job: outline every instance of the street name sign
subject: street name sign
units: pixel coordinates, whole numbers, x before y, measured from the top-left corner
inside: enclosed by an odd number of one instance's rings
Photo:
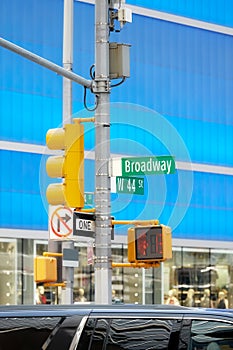
[[[119,193],[133,194],[144,195],[144,178],[138,177],[123,177],[117,176],[116,179],[116,192]]]
[[[122,165],[122,176],[148,175],[165,174],[171,174],[175,173],[175,164],[174,157],[170,156],[152,156],[150,157],[143,157],[123,158],[121,159]]]
[[[175,161],[174,157],[169,155],[161,156],[138,157],[134,157],[112,158],[109,163],[109,170],[110,176],[114,177],[119,176],[125,177],[129,177],[141,175],[149,175],[170,174],[174,174],[176,170],[175,165]]]
[[[73,214],[73,235],[76,236],[93,237],[95,233],[95,215],[91,213],[75,212]]]

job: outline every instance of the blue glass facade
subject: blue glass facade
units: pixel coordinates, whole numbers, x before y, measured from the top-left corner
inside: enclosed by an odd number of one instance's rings
[[[174,238],[231,240],[232,197],[231,193],[233,176],[218,173],[218,166],[232,167],[233,129],[232,119],[233,101],[231,97],[233,89],[233,36],[134,14],[132,24],[127,24],[120,34],[111,34],[111,41],[131,43],[131,76],[122,86],[112,89],[111,99],[113,103],[111,118],[111,151],[115,154],[142,155],[172,154],[179,161],[216,166],[216,173],[183,170],[178,169],[175,175],[145,177],[145,196],[112,195],[112,213],[116,219],[144,219],[159,218],[162,223],[172,225]],[[17,142],[44,146],[47,129],[60,126],[62,119],[62,78],[52,72],[0,47],[0,132],[2,141]],[[48,180],[43,173],[44,155],[31,153],[29,147],[26,152],[11,151],[6,149],[1,151],[1,204],[0,228],[10,228],[47,230],[47,210],[44,193]],[[62,38],[63,0],[35,1],[2,0],[0,4],[0,32],[2,37],[62,66]],[[89,70],[94,61],[94,6],[76,1],[74,27],[74,72],[89,79]],[[229,26],[233,25],[229,16],[231,3],[227,1],[213,1],[210,10],[202,5],[204,1],[177,2],[156,2],[156,7],[152,7],[151,1],[130,0],[131,4]],[[83,110],[83,88],[73,83],[74,116],[92,116],[93,114]],[[85,160],[85,191],[94,191],[94,161]],[[85,125],[85,151],[94,150],[94,134],[93,125]],[[88,104],[94,104],[93,96],[88,92]],[[118,227],[116,233],[125,234],[125,228]]]
[[[146,0],[127,0],[127,4],[129,4],[147,8],[154,10],[170,13],[175,15],[188,17],[194,19],[226,26],[232,27],[233,21],[231,14],[233,10],[233,4],[231,0],[188,0],[190,1],[182,0],[158,0],[154,1]]]

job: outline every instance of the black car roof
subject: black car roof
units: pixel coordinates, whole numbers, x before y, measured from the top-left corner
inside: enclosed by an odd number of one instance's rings
[[[118,315],[130,315],[135,317],[137,314],[141,316],[158,315],[161,317],[166,316],[195,317],[211,318],[226,319],[229,321],[233,322],[233,310],[227,309],[228,310],[212,309],[190,308],[181,306],[167,305],[132,305],[128,304],[106,305],[97,305],[87,303],[83,304],[61,305],[22,305],[0,306],[0,317],[23,317],[64,316],[81,315],[79,316],[90,315]]]

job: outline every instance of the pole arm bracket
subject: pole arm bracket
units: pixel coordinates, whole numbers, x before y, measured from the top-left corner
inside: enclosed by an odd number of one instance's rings
[[[91,91],[96,95],[98,95],[98,93],[110,93],[110,83],[109,79],[105,78],[107,79],[102,78],[104,79],[93,80],[92,82]]]
[[[139,262],[133,263],[116,263],[112,262],[112,268],[120,267],[121,268],[125,268],[123,267],[130,268],[152,268],[152,267],[156,268],[160,267],[160,263],[159,262],[145,263],[141,262],[140,264]]]

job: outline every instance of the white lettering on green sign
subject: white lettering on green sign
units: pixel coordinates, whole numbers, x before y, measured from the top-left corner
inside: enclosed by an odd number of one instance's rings
[[[173,174],[175,171],[175,162],[173,157],[171,156],[161,156],[156,157],[148,157],[122,158],[122,175],[124,176],[139,175],[148,174],[146,175],[159,174]]]
[[[144,178],[128,177],[118,177],[117,175],[116,180],[116,192],[119,193],[135,194],[142,195],[144,194]]]

